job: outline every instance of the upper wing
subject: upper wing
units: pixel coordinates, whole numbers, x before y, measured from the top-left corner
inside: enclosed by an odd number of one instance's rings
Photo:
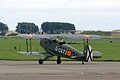
[[[93,39],[100,39],[102,37],[98,35],[86,35],[78,34],[80,35],[68,34],[41,34],[37,35],[27,34],[21,34],[17,35],[17,36],[27,39],[31,39],[29,38],[34,39],[48,38],[60,37],[68,39],[82,39],[86,38]]]
[[[78,35],[68,34],[64,34],[63,36],[68,39],[78,39],[76,40],[83,39],[87,38],[86,39],[88,38],[89,39],[100,39],[102,37],[98,35],[84,35],[80,34]]]

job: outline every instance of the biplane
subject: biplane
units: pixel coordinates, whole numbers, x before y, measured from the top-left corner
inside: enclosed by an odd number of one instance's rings
[[[40,39],[40,46],[46,51],[44,52],[39,52],[41,51],[37,52],[28,51],[24,52],[18,52],[21,54],[29,56],[46,56],[42,59],[39,59],[39,64],[43,64],[43,62],[47,60],[49,58],[55,56],[57,56],[57,64],[61,64],[62,61],[61,58],[62,57],[68,58],[80,61],[81,61],[83,65],[85,61],[86,62],[93,60],[93,58],[100,58],[102,57],[102,53],[98,51],[93,51],[92,47],[89,45],[88,40],[91,39],[99,39],[102,37],[98,35],[82,35],[66,34],[41,34],[37,35],[33,34],[35,35],[29,34],[19,34],[18,36],[26,39],[26,42],[29,38],[30,40],[33,39]],[[65,42],[64,38],[67,39],[83,39],[84,43],[84,47],[83,51],[79,51],[73,47],[69,45]]]

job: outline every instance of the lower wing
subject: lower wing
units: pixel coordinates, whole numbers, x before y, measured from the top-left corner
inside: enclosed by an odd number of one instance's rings
[[[50,54],[51,53],[45,52],[17,52],[20,54],[28,56],[54,56]]]

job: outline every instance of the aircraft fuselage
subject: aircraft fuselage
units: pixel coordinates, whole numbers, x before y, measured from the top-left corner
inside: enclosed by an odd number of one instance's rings
[[[80,60],[82,60],[84,56],[83,53],[70,46],[67,44],[66,43],[55,40],[43,38],[43,39],[40,40],[40,46],[44,48],[45,51],[51,54],[58,56],[70,58]]]

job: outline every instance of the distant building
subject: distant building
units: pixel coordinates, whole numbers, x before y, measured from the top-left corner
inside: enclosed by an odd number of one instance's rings
[[[10,30],[7,32],[6,32],[5,36],[13,36],[18,35],[18,32]]]
[[[111,34],[111,36],[120,36],[120,30],[113,30]]]
[[[79,34],[83,32],[82,30],[77,30],[76,29],[75,34]]]

